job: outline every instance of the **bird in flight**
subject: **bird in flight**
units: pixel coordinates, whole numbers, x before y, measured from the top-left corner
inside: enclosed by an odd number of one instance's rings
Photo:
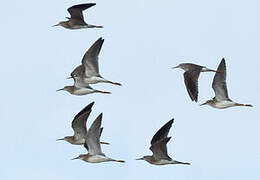
[[[172,68],[180,68],[184,70],[185,71],[183,75],[184,75],[184,80],[186,88],[191,99],[193,101],[197,102],[198,100],[198,79],[201,72],[215,72],[222,73],[222,71],[214,70],[207,68],[207,67],[194,64],[190,63],[182,63],[177,66]]]
[[[250,104],[243,104],[237,103],[233,101],[229,98],[227,89],[226,80],[226,66],[225,59],[223,58],[220,63],[218,67],[218,71],[222,71],[224,73],[215,73],[214,79],[213,80],[212,87],[215,93],[215,97],[213,99],[209,100],[202,104],[200,105],[209,105],[212,107],[220,109],[224,109],[229,107],[240,106],[254,107]]]
[[[88,151],[88,154],[82,154],[77,157],[72,159],[73,160],[78,159],[82,160],[86,162],[93,163],[98,163],[111,161],[123,163],[126,161],[120,160],[116,160],[108,157],[102,152],[100,144],[100,140],[101,126],[102,118],[103,114],[101,113],[92,124],[88,131],[86,136],[86,140],[84,146]]]
[[[97,4],[95,3],[89,3],[85,4],[81,4],[72,6],[71,7],[67,9],[70,15],[71,16],[66,18],[69,20],[65,21],[62,21],[55,25],[53,26],[61,26],[68,29],[74,29],[91,28],[103,28],[103,26],[100,26],[88,24],[84,21],[84,18],[82,12],[87,9]]]
[[[103,91],[98,90],[94,89],[88,85],[88,86],[83,87],[79,87],[75,86],[75,83],[74,86],[66,86],[63,88],[56,90],[57,91],[66,91],[73,95],[81,96],[83,95],[95,93],[110,94],[111,94],[111,92]]]
[[[170,157],[168,156],[167,149],[167,144],[171,138],[172,137],[167,137],[170,129],[174,121],[174,119],[173,119],[168,122],[156,132],[151,141],[151,144],[150,149],[153,153],[153,155],[145,156],[135,160],[144,160],[151,164],[158,165],[177,164],[191,165],[187,162],[182,162],[174,160]]]
[[[113,82],[102,77],[99,72],[98,57],[105,39],[101,38],[99,38],[87,51],[83,57],[82,61],[81,62],[82,64],[75,68],[71,74],[71,77],[68,78],[74,78],[74,85],[77,87],[85,87],[89,85],[90,84],[94,84],[102,82],[105,83],[110,83],[116,85],[120,85],[121,87],[121,84],[116,82]]]
[[[92,106],[94,105],[94,102],[93,102],[89,104],[78,113],[74,118],[72,122],[72,128],[74,132],[74,135],[72,136],[67,136],[63,138],[56,140],[63,140],[68,142],[74,145],[83,145],[85,142],[86,137],[87,133],[87,129],[86,124],[88,118],[92,110]],[[106,142],[105,142],[101,142],[101,144],[110,144]],[[103,129],[103,128],[101,128],[100,137]]]

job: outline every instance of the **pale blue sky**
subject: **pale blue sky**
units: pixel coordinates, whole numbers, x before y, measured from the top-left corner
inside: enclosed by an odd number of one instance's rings
[[[260,41],[259,0],[217,0],[213,1],[201,0],[155,0],[107,1],[102,0],[90,1],[69,0],[61,1],[35,1],[2,1],[1,16],[1,53],[2,67],[0,78],[2,82],[1,99],[1,153],[0,178],[5,180],[14,179],[36,179],[41,180],[50,179],[69,180],[73,179],[82,180],[94,178],[99,179],[118,179],[122,180],[145,179],[154,180],[166,178],[182,180],[205,180],[260,179],[259,104],[260,79],[259,75],[260,55],[259,51]],[[201,107],[190,101],[183,82],[183,71],[169,69],[183,62],[192,62],[216,69],[222,57],[226,57],[227,71],[227,81],[230,98],[237,102],[254,104],[254,108],[234,108],[219,110],[207,106]],[[114,158],[127,160],[125,164],[113,163],[89,164],[79,160],[71,161],[70,159],[86,151],[82,146],[73,146],[65,142],[55,142],[56,139],[72,134],[71,122],[76,113],[92,101],[96,102],[88,122],[88,127],[100,112],[104,112],[103,121],[104,130],[102,140],[110,142],[111,146],[102,146],[105,154]],[[124,85],[120,87],[104,84],[92,85],[97,89],[112,91],[111,95],[94,94],[80,97],[73,96],[65,92],[58,92],[54,90],[74,83],[66,78],[80,62],[85,51],[101,36],[105,39],[100,55],[100,70],[102,75],[108,79],[120,82]],[[171,118],[175,118],[175,122],[169,134],[172,138],[168,145],[168,154],[176,160],[190,162],[192,166],[173,165],[157,167],[134,159],[151,153],[149,149],[149,142],[156,131]],[[70,6],[86,2],[94,2],[98,4],[83,13],[87,22],[92,24],[103,25],[105,29],[87,29],[71,31],[60,27],[50,27],[68,16],[66,9]],[[211,84],[214,73],[202,73],[199,80],[199,99],[200,103],[214,96]]]

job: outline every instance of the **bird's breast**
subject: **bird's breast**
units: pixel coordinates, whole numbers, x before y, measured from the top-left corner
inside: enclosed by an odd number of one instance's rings
[[[93,155],[95,156],[90,156],[87,161],[91,163],[98,163],[103,162],[108,160],[109,159],[104,156],[98,155]]]
[[[163,159],[160,160],[155,162],[154,164],[158,165],[162,165],[171,164],[171,161]]]
[[[103,79],[103,78],[95,76],[90,77],[84,78],[84,83],[89,84],[95,84],[100,82],[104,82],[107,81]]]
[[[231,101],[219,101],[215,103],[214,107],[219,109],[223,109],[234,106],[235,102]]]
[[[92,93],[95,91],[92,89],[84,88],[80,88],[78,89],[73,93],[76,95],[83,95]]]

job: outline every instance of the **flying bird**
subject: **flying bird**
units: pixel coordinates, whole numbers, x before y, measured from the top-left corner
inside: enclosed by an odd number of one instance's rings
[[[70,94],[80,96],[88,94],[97,93],[107,94],[111,94],[111,92],[102,91],[94,89],[88,85],[87,87],[87,85],[84,87],[78,87],[74,85],[75,86],[66,86],[63,88],[56,90],[57,91],[61,91],[63,90],[69,92]]]
[[[103,114],[101,113],[92,124],[87,133],[86,140],[84,146],[88,151],[88,154],[82,154],[77,157],[72,159],[72,160],[77,159],[83,160],[83,161],[91,163],[96,163],[112,161],[116,162],[120,162],[122,163],[126,161],[120,160],[116,160],[108,157],[102,152],[100,144],[100,140],[101,126],[102,118]]]
[[[254,107],[250,104],[243,104],[237,103],[231,100],[228,96],[228,94],[226,82],[226,66],[225,59],[223,58],[220,63],[218,67],[218,71],[222,71],[224,73],[216,73],[213,80],[212,87],[213,88],[215,93],[215,97],[213,99],[209,100],[202,104],[200,105],[210,105],[210,106],[215,108],[222,109],[235,106],[241,106]]]
[[[190,63],[182,63],[175,67],[172,68],[180,68],[184,70],[185,71],[183,75],[184,75],[184,80],[186,88],[191,99],[193,101],[197,102],[198,100],[198,79],[201,72],[215,72],[222,73],[221,71],[217,71],[207,68],[207,67],[194,64]]]
[[[84,21],[84,18],[82,12],[83,11],[97,4],[95,3],[88,3],[86,4],[82,4],[71,6],[71,7],[67,9],[71,17],[67,17],[68,20],[66,21],[62,21],[55,25],[53,26],[61,26],[68,29],[73,29],[90,28],[103,28],[103,26],[100,26],[88,24]]]
[[[189,164],[191,163],[177,161],[168,156],[167,149],[167,144],[171,138],[172,137],[167,137],[170,129],[174,120],[175,119],[172,119],[159,129],[153,137],[151,141],[151,144],[150,149],[153,153],[153,155],[151,156],[143,156],[143,157],[136,160],[144,160],[151,164],[158,165],[177,164],[191,165]]]
[[[83,145],[85,142],[86,137],[87,133],[87,129],[86,124],[88,118],[92,110],[92,106],[94,105],[94,102],[92,102],[80,111],[74,118],[72,122],[72,128],[74,132],[74,135],[72,136],[67,136],[63,138],[56,140],[63,140],[68,142],[74,145]],[[106,142],[105,142],[101,142],[101,144],[110,144]],[[100,137],[103,129],[103,128],[101,128],[100,135]]]
[[[76,87],[85,87],[89,85],[90,84],[94,84],[102,82],[105,83],[110,83],[116,85],[122,85],[119,83],[110,81],[102,77],[99,72],[98,57],[102,47],[104,40],[105,39],[99,38],[87,51],[84,56],[82,60],[82,64],[75,68],[71,74],[71,77],[68,78],[74,78],[74,83]]]

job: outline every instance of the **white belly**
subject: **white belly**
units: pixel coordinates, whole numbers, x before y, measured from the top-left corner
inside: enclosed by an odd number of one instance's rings
[[[71,143],[77,145],[81,145],[85,143],[85,139],[81,139],[79,140],[75,141],[77,142]]]
[[[92,156],[88,158],[88,162],[91,163],[98,163],[107,161],[109,159],[107,157],[100,155],[94,155],[96,156]]]
[[[87,26],[83,25],[72,25],[74,26],[70,27],[70,29],[80,29],[87,28]]]
[[[162,165],[171,164],[171,161],[163,159],[159,160],[161,161],[157,161],[156,163],[153,163],[157,165]]]
[[[94,90],[92,89],[84,88],[80,88],[78,89],[73,93],[76,95],[84,95],[92,93],[94,93]]]
[[[234,106],[236,103],[232,101],[220,101],[216,103],[214,107],[219,109],[223,109]]]
[[[104,82],[108,81],[100,77],[92,76],[93,77],[88,77],[84,78],[84,83],[89,84],[95,84],[100,82]]]

